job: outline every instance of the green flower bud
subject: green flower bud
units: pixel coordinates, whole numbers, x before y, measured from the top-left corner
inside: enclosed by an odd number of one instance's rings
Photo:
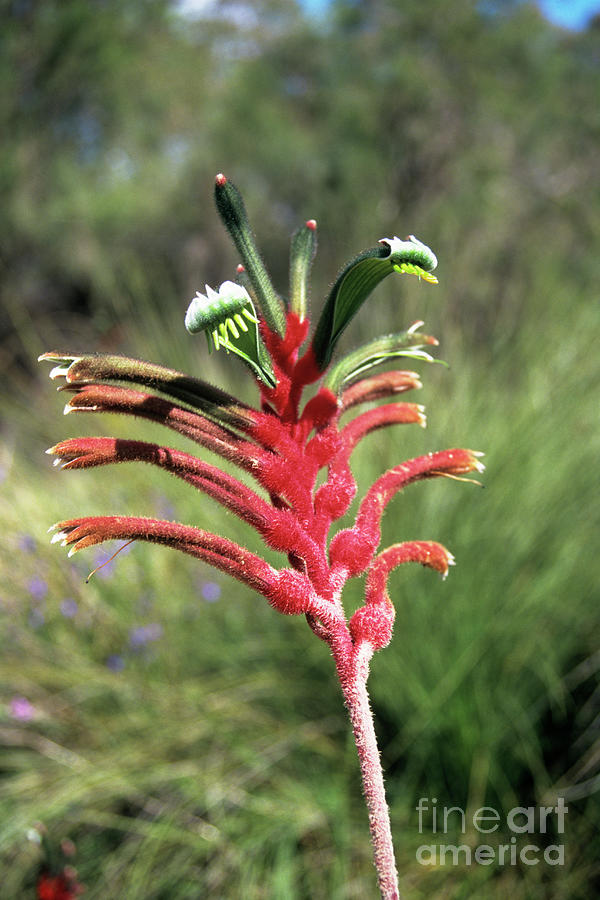
[[[269,329],[282,336],[285,332],[285,311],[282,301],[276,293],[254,241],[242,196],[238,190],[222,173],[216,176],[215,191],[215,199],[218,212],[239,253],[257,299],[260,310]]]
[[[290,252],[290,308],[302,322],[307,315],[308,293],[308,278],[317,247],[316,229],[317,225],[315,220],[309,220],[295,232],[292,238]]]
[[[205,331],[209,350],[223,348],[228,352],[233,352],[245,361],[259,378],[270,387],[276,387],[276,381],[270,357],[260,337],[258,326],[259,322],[252,299],[244,287],[231,281],[226,281],[220,287],[218,293],[206,285],[206,294],[196,293],[189,306],[185,318],[185,327],[192,334]]]
[[[361,376],[374,367],[398,358],[406,358],[422,360],[428,362],[443,362],[433,358],[423,347],[437,345],[436,339],[417,330],[424,322],[418,321],[406,331],[401,333],[385,335],[372,340],[339,359],[328,371],[323,384],[337,395],[348,383]]]
[[[437,264],[437,259],[428,247],[413,236],[404,241],[396,237],[381,239],[378,246],[364,251],[351,260],[339,274],[330,293],[316,328],[313,340],[313,350],[317,364],[322,371],[329,365],[336,343],[347,325],[377,285],[386,277],[394,272],[414,274],[432,283],[437,283],[437,279],[429,273]]]

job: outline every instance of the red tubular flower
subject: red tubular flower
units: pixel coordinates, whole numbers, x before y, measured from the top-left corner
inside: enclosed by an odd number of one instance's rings
[[[236,465],[267,493],[265,498],[244,482],[188,453],[145,441],[95,437],[64,440],[48,450],[65,469],[81,469],[125,462],[144,462],[157,466],[220,503],[257,531],[267,546],[285,554],[289,565],[277,569],[253,552],[225,538],[188,525],[130,516],[83,517],[57,523],[53,539],[70,548],[70,554],[107,540],[146,541],[177,549],[211,564],[260,592],[280,613],[305,615],[312,630],[331,648],[357,743],[382,897],[397,897],[397,882],[379,760],[366,691],[369,656],[391,641],[395,611],[386,589],[388,573],[403,562],[418,562],[445,575],[454,558],[439,543],[420,541],[397,544],[377,554],[383,513],[391,499],[408,484],[433,477],[457,478],[483,469],[478,452],[457,449],[431,453],[395,466],[376,480],[359,503],[354,525],[329,537],[330,527],[348,511],[358,489],[349,464],[353,449],[374,430],[398,424],[426,425],[423,406],[399,401],[368,409],[340,426],[340,418],[358,405],[385,400],[421,387],[420,376],[409,370],[372,373],[373,368],[402,357],[432,361],[425,349],[438,341],[417,331],[420,321],[406,331],[377,338],[331,364],[332,355],[342,332],[376,285],[390,274],[407,273],[434,283],[435,255],[415,237],[386,239],[355,257],[339,274],[304,350],[309,331],[308,278],[316,247],[316,222],[310,219],[292,237],[289,304],[285,304],[273,286],[252,237],[241,195],[224,175],[218,175],[215,192],[218,211],[242,258],[235,281],[196,295],[185,319],[190,332],[205,330],[215,348],[224,347],[248,365],[261,397],[255,408],[198,379],[151,363],[114,355],[48,353],[41,358],[55,363],[50,376],[72,393],[64,412],[118,413],[156,422]],[[367,571],[365,605],[347,621],[340,598],[346,581]],[[303,405],[304,388],[320,381],[313,397]]]
[[[224,571],[265,595],[276,580],[276,571],[266,561],[231,541],[198,528],[165,521],[136,517],[104,516],[67,520],[54,524],[50,530],[55,531],[52,540],[70,548],[69,556],[90,546],[111,540],[145,541],[171,547],[196,557]]]
[[[417,373],[406,371],[392,371],[364,378],[345,389],[341,396],[341,405],[344,412],[355,405],[379,400],[413,389],[420,389],[422,384]]]
[[[70,399],[64,409],[65,414],[76,412],[99,412],[122,413],[153,421],[165,426],[252,473],[264,454],[252,443],[241,438],[231,430],[163,398],[126,388],[102,384],[85,384],[81,386],[64,386],[76,392]]]

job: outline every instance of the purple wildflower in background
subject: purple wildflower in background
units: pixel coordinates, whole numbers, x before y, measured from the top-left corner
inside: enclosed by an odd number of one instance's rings
[[[66,618],[73,618],[77,613],[78,609],[78,605],[76,601],[72,598],[65,598],[60,605],[60,610],[62,615]]]
[[[221,586],[216,582],[212,581],[202,582],[201,589],[201,595],[206,602],[212,603],[218,601],[221,595]]]
[[[14,696],[10,702],[10,715],[15,719],[22,721],[30,721],[33,717],[35,713],[35,709],[28,699],[21,696]]]
[[[93,554],[93,564],[95,576],[104,579],[108,578],[112,575],[116,562],[108,556],[105,551],[100,549]]]
[[[105,664],[107,668],[111,671],[116,672],[120,672],[124,669],[125,665],[125,660],[121,655],[117,654],[112,654],[107,657]]]
[[[26,553],[32,553],[36,551],[37,545],[35,538],[31,535],[24,533],[19,536],[17,543],[19,550]]]
[[[92,574],[97,575],[102,578],[109,578],[112,574],[115,568],[117,555],[125,555],[131,551],[131,542],[127,542],[120,547],[112,556],[107,556],[103,549],[98,549],[94,554],[95,567]]]
[[[152,642],[159,640],[163,635],[163,629],[161,625],[157,623],[152,623],[145,625],[137,626],[131,629],[129,633],[129,643],[131,648],[135,650],[140,649]]]
[[[163,519],[171,521],[177,518],[177,513],[174,505],[166,495],[162,494],[158,494],[155,498],[155,507],[158,515]]]
[[[154,602],[154,598],[152,592],[145,592],[139,597],[137,604],[137,613],[143,617],[147,615],[153,607]]]
[[[31,578],[27,583],[27,588],[33,599],[39,602],[44,599],[48,592],[48,585],[44,579],[36,575]]]

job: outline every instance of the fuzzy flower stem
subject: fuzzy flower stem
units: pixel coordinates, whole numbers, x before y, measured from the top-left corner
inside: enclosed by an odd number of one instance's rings
[[[356,520],[355,530],[365,536],[377,536],[378,542],[381,518],[387,505],[394,495],[409,484],[422,479],[447,475],[452,476],[460,476],[474,471],[483,472],[485,467],[478,458],[483,454],[476,451],[460,449],[453,449],[428,454],[424,456],[415,458],[391,469],[378,478],[368,491],[359,508]]]
[[[327,593],[328,581],[328,568],[323,549],[306,533],[290,510],[280,509],[276,510],[246,485],[218,468],[176,449],[142,441],[101,437],[72,438],[58,443],[46,452],[56,456],[63,469],[82,469],[126,462],[143,462],[155,465],[180,478],[220,503],[257,530],[269,546],[285,552],[294,551],[305,564],[316,586]]]
[[[420,404],[404,403],[392,403],[365,412],[356,417],[342,429],[341,435],[347,459],[360,440],[371,432],[380,428],[396,424],[414,424],[425,425],[424,409]]]
[[[349,466],[349,459],[358,442],[373,430],[395,424],[415,424],[426,425],[423,407],[417,404],[393,403],[364,412],[357,416],[340,431],[340,448],[331,461],[327,481],[318,491],[315,500],[315,509],[317,516],[314,533],[324,538],[334,518],[339,518],[348,508],[355,494],[356,484]]]
[[[363,790],[367,807],[371,837],[374,850],[374,859],[382,900],[399,900],[400,897],[388,806],[386,801],[383,774],[366,683],[369,672],[369,663],[373,650],[368,644],[362,644],[355,655],[352,674],[338,664],[338,672],[345,702],[352,726],[361,771]]]
[[[264,319],[271,330],[281,335],[285,332],[285,318],[284,307],[273,286],[255,243],[249,223],[243,199],[237,188],[221,172],[215,178],[215,200],[218,212],[242,259],[243,264],[258,300]]]
[[[69,439],[50,448],[47,452],[56,456],[64,469],[81,469],[125,462],[144,462],[153,464],[186,481],[230,509],[255,528],[263,529],[271,514],[271,507],[246,485],[219,469],[177,449],[160,446],[149,442],[109,438],[89,437]]]
[[[90,354],[79,356],[51,353],[40,355],[39,360],[57,363],[49,375],[54,380],[64,377],[67,385],[78,385],[97,382],[124,382],[151,388],[201,411],[205,415],[218,422],[244,431],[255,423],[255,415],[252,409],[228,393],[201,380],[163,366],[114,354]]]

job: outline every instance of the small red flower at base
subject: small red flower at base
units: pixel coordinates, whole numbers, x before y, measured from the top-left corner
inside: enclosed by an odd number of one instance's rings
[[[53,876],[47,873],[43,873],[39,876],[37,884],[37,900],[73,900],[81,894],[85,889],[82,885],[75,881],[73,877],[69,877],[64,872],[60,874]]]

